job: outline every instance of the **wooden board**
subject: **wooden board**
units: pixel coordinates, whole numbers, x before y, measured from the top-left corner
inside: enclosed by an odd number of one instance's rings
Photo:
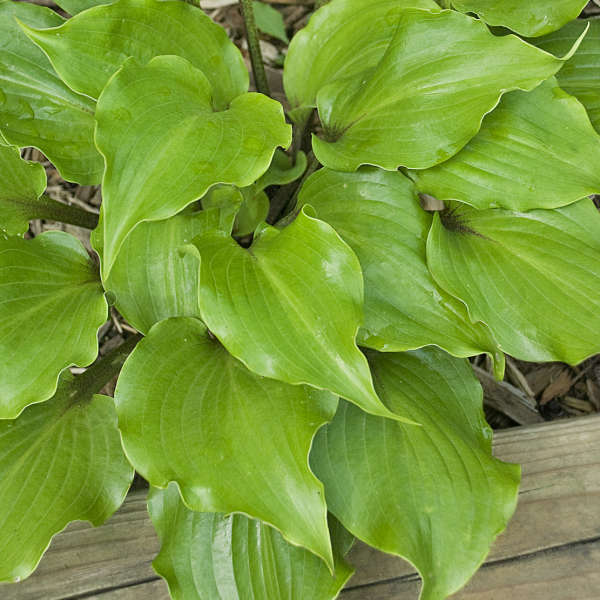
[[[600,594],[600,416],[509,429],[496,434],[494,442],[494,453],[503,460],[522,463],[523,479],[517,512],[506,532],[498,538],[485,564],[466,588],[453,598],[461,600],[599,600]],[[167,600],[167,587],[151,568],[151,560],[158,550],[158,542],[146,513],[144,495],[136,491],[130,495],[124,505],[104,526],[94,529],[83,523],[75,523],[56,536],[36,572],[27,580],[19,584],[0,586],[1,600],[63,600],[69,598],[97,598],[101,600]],[[413,600],[418,597],[419,579],[411,566],[398,558],[376,552],[364,545],[358,543],[350,556],[358,571],[341,596],[341,600]]]

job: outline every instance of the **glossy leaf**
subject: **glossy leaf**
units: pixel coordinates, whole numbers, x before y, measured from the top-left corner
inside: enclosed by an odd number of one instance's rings
[[[289,145],[291,141],[291,127],[285,123],[281,104],[260,94],[249,93],[236,97],[226,111],[214,112],[211,105],[211,87],[205,76],[185,59],[173,55],[153,58],[146,66],[141,66],[133,59],[129,59],[106,87],[98,100],[96,142],[106,161],[106,170],[103,182],[103,278],[108,276],[123,242],[130,231],[140,222],[159,220],[170,217],[201,196],[215,183],[228,183],[243,187],[252,184],[268,167],[276,147]]]
[[[366,360],[355,344],[355,337],[362,319],[363,285],[359,262],[351,250],[327,223],[311,218],[304,208],[292,223],[281,231],[266,225],[255,234],[254,241],[249,249],[241,248],[228,234],[210,233],[193,240],[201,255],[200,280],[200,307],[203,320],[231,354],[242,361],[249,369],[261,375],[294,384],[306,383],[320,389],[326,389],[355,403],[368,412],[394,417],[382,404],[375,393]]]
[[[516,210],[528,210],[536,208],[555,208],[569,204],[591,194],[600,193],[600,137],[593,128],[583,106],[574,98],[561,90],[553,77],[531,92],[518,91],[505,95],[496,109],[484,119],[481,130],[459,153],[445,162],[432,168],[412,173],[419,190],[445,200],[457,200],[482,209],[498,207]]]
[[[264,222],[267,218],[270,205],[268,195],[263,191],[254,192],[256,191],[250,188],[243,188],[245,198],[237,215],[234,231],[235,235],[242,237],[253,233],[260,223]]]
[[[18,237],[0,240],[0,357],[0,419],[15,418],[27,405],[49,399],[55,393],[59,371],[72,364],[83,366],[90,364],[97,356],[97,330],[107,318],[107,306],[97,272],[82,245],[72,235],[52,230],[28,241]]]
[[[91,99],[73,92],[59,79],[44,53],[31,42],[19,27],[16,19],[34,27],[52,27],[63,23],[63,19],[50,9],[23,2],[13,2],[2,0],[0,4],[0,86],[0,128],[8,142],[20,147],[33,146],[42,151],[53,163],[65,179],[83,184],[94,184],[100,181],[104,166],[102,158],[94,146],[94,103]]]
[[[216,110],[225,110],[233,99],[248,90],[248,73],[239,51],[228,38],[225,31],[198,8],[177,0],[168,1],[150,0],[121,0],[113,4],[97,6],[69,20],[60,27],[45,30],[25,29],[30,38],[46,52],[58,74],[75,91],[97,98],[111,76],[118,70],[128,57],[134,57],[143,64],[158,55],[177,55],[186,59],[203,72],[210,85],[212,104]],[[160,95],[169,85],[165,82],[166,87],[156,84]]]
[[[330,523],[335,564],[335,577],[331,576],[324,562],[306,550],[287,543],[276,530],[260,522],[241,515],[226,516],[222,514],[191,512],[181,500],[175,485],[171,484],[166,490],[150,489],[148,509],[161,542],[161,551],[153,563],[155,570],[167,580],[171,597],[175,600],[198,598],[206,600],[229,600],[233,598],[248,600],[276,599],[281,600],[332,600],[354,571],[342,558],[349,549],[353,539],[334,518]]]
[[[276,527],[290,542],[306,547],[333,566],[327,521],[327,512],[321,484],[308,468],[308,455],[315,432],[334,415],[338,400],[333,395],[303,386],[294,386],[257,376],[228,354],[218,341],[210,337],[205,326],[198,319],[180,318],[163,321],[154,326],[127,360],[119,378],[115,395],[120,428],[126,453],[133,465],[152,485],[165,488],[171,480],[178,483],[187,506],[202,512],[238,512],[264,521]]]
[[[289,47],[284,70],[284,87],[292,108],[297,110],[317,106],[317,93],[334,79],[353,78],[360,76],[363,72],[375,68],[382,58],[397,28],[400,13],[407,7],[440,10],[435,0],[331,0],[312,15],[308,24],[295,35]]]
[[[563,208],[551,210],[536,210],[524,213],[495,209],[480,211],[466,207],[459,207],[444,217],[445,226],[439,217],[435,218],[427,244],[428,265],[437,282],[449,292],[460,298],[467,304],[471,317],[487,323],[504,351],[517,358],[530,361],[559,361],[575,364],[600,351],[600,312],[596,309],[600,292],[600,215],[591,201],[586,199]]]
[[[271,163],[268,169],[260,178],[256,183],[257,189],[262,190],[270,186],[277,185],[286,185],[300,178],[305,172],[307,165],[307,158],[305,152],[299,151],[295,157],[295,162],[292,162],[292,158],[281,150],[276,150]]]
[[[362,164],[373,164],[392,171],[401,166],[419,169],[430,167],[449,158],[464,146],[479,130],[483,117],[495,107],[504,92],[518,89],[531,90],[558,71],[563,64],[562,60],[531,46],[514,36],[495,37],[482,22],[453,11],[434,12],[416,9],[406,9],[400,13],[396,34],[387,45],[385,54],[374,68],[350,79],[341,79],[332,74],[333,82],[318,90],[317,104],[323,128],[322,137],[313,136],[313,149],[321,164],[337,170],[353,171]]]
[[[424,425],[416,428],[369,415],[342,401],[333,421],[317,435],[311,454],[311,464],[324,484],[329,509],[351,533],[369,544],[389,553],[404,557],[418,569],[424,581],[420,600],[442,600],[462,587],[483,561],[495,536],[502,531],[516,506],[520,468],[492,459],[491,448],[492,431],[485,422],[482,407],[482,391],[467,361],[453,358],[438,349],[430,348],[410,353],[392,354],[369,353],[377,390],[391,410],[405,412]]]
[[[0,544],[3,553],[0,563],[0,581],[18,581],[30,575],[37,565],[53,536],[64,528],[70,521],[85,520],[96,526],[102,524],[122,503],[133,477],[133,470],[127,462],[121,446],[113,400],[107,396],[86,394],[72,384],[73,377],[69,373],[65,373],[53,398],[42,404],[28,407],[16,420],[0,421]]]
[[[546,51],[559,55],[569,49],[589,25],[587,32],[575,54],[571,57],[557,74],[557,78],[560,85],[566,92],[575,96],[584,105],[595,128],[600,132],[600,78],[598,74],[600,67],[600,19],[579,19],[569,23],[559,30],[546,36],[532,40],[536,45]]]
[[[497,26],[504,26],[524,36],[540,36],[560,28],[569,21],[576,18],[587,4],[587,0],[526,0],[504,0],[500,2],[496,0],[451,0],[453,7],[463,12],[475,13],[487,24]]]
[[[285,43],[290,43],[285,28],[282,13],[270,5],[256,0],[252,3],[253,5],[254,13],[256,24],[259,30],[268,35],[280,40]]]
[[[4,145],[0,138],[0,230],[10,235],[16,235],[23,234],[28,228],[29,220],[38,216],[39,206],[42,201],[39,199],[46,187],[46,174],[42,165],[36,162],[23,160],[18,149],[14,146]]]
[[[232,214],[223,218],[216,208],[191,214],[180,214],[164,221],[140,223],[126,239],[108,278],[104,282],[105,289],[115,295],[115,305],[128,322],[145,334],[153,324],[170,317],[186,316],[199,317],[198,276],[199,267],[197,257],[182,251],[182,247],[203,232],[221,228],[231,233]]]
[[[365,282],[365,319],[358,338],[361,345],[387,352],[409,350],[432,344],[437,345],[455,355],[465,357],[487,352],[495,358],[497,374],[501,377],[504,363],[503,357],[486,326],[480,323],[471,323],[464,305],[436,285],[429,272],[426,262],[426,241],[433,217],[420,208],[415,188],[411,181],[399,172],[388,172],[370,167],[364,167],[355,173],[343,173],[321,168],[306,181],[299,196],[299,202],[312,204],[319,218],[329,223],[350,246],[359,258]]]

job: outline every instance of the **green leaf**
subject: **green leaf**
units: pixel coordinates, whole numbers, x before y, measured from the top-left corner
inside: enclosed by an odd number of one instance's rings
[[[23,160],[17,147],[4,145],[0,139],[0,230],[10,235],[19,235],[27,231],[30,219],[37,217],[40,205],[43,201],[39,199],[46,187],[46,174],[42,165],[36,162]]]
[[[177,318],[159,322],[138,345],[126,362],[118,381],[115,398],[124,448],[132,464],[152,485],[165,488],[171,480],[177,482],[186,503],[191,509],[206,512],[238,512],[262,520],[278,529],[292,543],[306,547],[333,567],[327,520],[327,512],[321,484],[308,468],[308,455],[315,432],[336,413],[337,399],[329,393],[317,391],[305,386],[293,386],[257,376],[249,371],[210,336],[200,320],[189,318]]]
[[[0,357],[0,419],[15,418],[29,404],[46,400],[55,393],[59,371],[72,364],[83,366],[90,364],[97,356],[97,330],[107,319],[107,306],[96,270],[83,246],[72,235],[52,230],[28,241],[17,237],[0,240]]]
[[[55,3],[66,12],[71,15],[75,15],[82,11],[95,6],[100,5],[106,4],[110,4],[114,2],[114,0],[59,0],[55,2]]]
[[[113,4],[97,6],[70,19],[61,26],[44,30],[25,27],[26,34],[46,52],[60,77],[75,91],[97,98],[111,76],[118,70],[128,57],[134,57],[143,64],[158,55],[177,55],[186,59],[203,72],[210,85],[212,102],[216,110],[224,110],[233,99],[248,91],[248,73],[240,52],[228,38],[223,28],[216,24],[201,10],[182,1],[134,0],[121,0]],[[169,85],[155,82],[157,92],[162,95]]]
[[[203,320],[211,331],[235,357],[257,374],[294,384],[308,384],[320,389],[326,389],[355,403],[366,411],[399,419],[385,408],[375,393],[366,360],[355,344],[355,337],[362,320],[363,286],[359,261],[351,250],[328,224],[308,216],[304,207],[292,224],[281,230],[266,225],[258,230],[249,249],[242,248],[229,236],[223,233],[209,233],[193,240],[201,255],[200,280],[200,307]]]
[[[156,571],[167,580],[171,597],[175,600],[198,598],[213,600],[240,598],[247,600],[333,600],[354,571],[343,558],[354,540],[334,518],[330,524],[335,565],[335,578],[331,575],[323,562],[305,549],[288,544],[276,530],[260,522],[241,515],[226,516],[222,514],[193,512],[189,510],[181,500],[175,485],[171,484],[166,490],[151,489],[147,507],[161,542],[161,551],[152,564]]]
[[[313,149],[321,164],[337,170],[354,171],[362,164],[373,164],[393,171],[399,166],[421,169],[440,163],[458,152],[479,130],[483,117],[495,107],[504,92],[517,89],[530,90],[558,71],[564,61],[527,44],[514,36],[496,37],[482,22],[453,11],[434,12],[416,9],[406,9],[400,13],[395,35],[387,45],[386,52],[375,67],[351,78],[340,79],[332,72],[330,83],[318,91],[317,104],[323,128],[322,137],[313,136]],[[355,48],[356,55],[360,57],[360,48]]]
[[[502,531],[516,506],[520,468],[492,459],[491,447],[492,432],[485,422],[482,407],[482,391],[467,361],[453,358],[438,349],[430,348],[403,354],[369,354],[377,389],[390,410],[407,413],[424,427],[408,427],[403,424],[365,414],[348,403],[341,402],[334,420],[316,436],[310,462],[324,484],[329,509],[351,533],[369,544],[389,553],[404,557],[418,569],[424,581],[421,600],[442,600],[462,587],[483,561],[495,536]]]
[[[280,40],[285,43],[289,43],[289,39],[286,32],[282,14],[272,6],[259,1],[253,1],[253,7],[256,24],[259,30],[268,35]]]
[[[568,50],[585,31],[590,26],[578,49],[557,74],[557,78],[560,85],[565,91],[577,97],[587,110],[592,123],[600,133],[600,78],[597,74],[600,70],[600,18],[584,20],[580,19],[573,21],[558,31],[541,38],[537,38],[532,42],[543,50],[556,54],[561,54]]]
[[[65,373],[53,398],[42,404],[30,406],[16,420],[0,421],[0,544],[2,551],[0,566],[0,581],[19,581],[30,575],[37,565],[53,536],[73,520],[86,520],[96,526],[102,524],[122,503],[133,477],[133,470],[127,462],[121,446],[113,400],[109,397],[84,393],[74,385],[71,373]]]
[[[270,206],[269,198],[263,190],[269,186],[278,185],[282,186],[290,183],[301,177],[306,169],[307,161],[305,153],[301,151],[297,152],[295,163],[292,162],[292,158],[278,148],[268,169],[255,184],[240,190],[243,196],[244,200],[237,215],[234,230],[236,236],[241,237],[254,233],[258,225],[267,219]]]
[[[305,172],[307,165],[307,158],[305,152],[299,151],[295,158],[295,162],[292,162],[292,158],[282,151],[278,149],[275,153],[268,169],[260,178],[256,183],[257,190],[263,190],[269,186],[278,185],[286,185],[300,178]]]
[[[313,14],[308,24],[295,35],[289,47],[284,70],[284,87],[292,108],[317,107],[317,93],[334,79],[354,78],[377,66],[397,28],[398,18],[404,8],[411,7],[440,10],[434,0],[332,0]]]
[[[556,79],[552,78],[531,92],[516,91],[505,95],[496,109],[485,117],[480,131],[459,153],[445,162],[432,168],[411,173],[419,190],[445,200],[457,200],[481,209],[498,207],[524,211],[536,208],[555,208],[569,204],[593,193],[600,193],[600,137],[593,128],[583,107],[577,100],[559,89]]]
[[[211,87],[204,74],[182,58],[173,55],[153,58],[146,66],[140,66],[135,59],[129,59],[111,80],[98,100],[96,142],[106,161],[106,170],[103,182],[103,278],[108,276],[123,242],[130,231],[140,222],[159,220],[170,217],[201,196],[215,183],[227,183],[242,187],[249,185],[261,176],[270,163],[275,147],[291,144],[291,127],[285,123],[282,107],[279,103],[260,94],[246,93],[234,99],[226,111],[214,112],[211,103]]]
[[[464,305],[436,285],[429,272],[426,262],[426,241],[433,217],[420,208],[415,188],[411,181],[399,172],[389,172],[370,167],[362,167],[357,173],[343,173],[322,169],[313,174],[304,184],[299,197],[300,204],[309,203],[315,208],[318,217],[329,223],[350,246],[359,258],[365,282],[365,319],[358,338],[361,345],[388,352],[408,350],[434,344],[457,356],[465,357],[487,352],[495,358],[497,374],[501,377],[504,365],[503,357],[486,326],[480,323],[471,323]]]
[[[179,215],[163,221],[140,223],[126,239],[108,278],[104,282],[105,289],[114,294],[116,307],[129,323],[144,334],[156,323],[169,317],[186,316],[199,317],[198,294],[198,259],[189,253],[182,253],[180,248],[211,226],[207,218],[215,211],[201,211],[200,213]]]
[[[20,147],[33,146],[42,151],[53,163],[65,179],[83,184],[95,184],[100,182],[104,166],[102,158],[94,146],[94,102],[89,98],[77,94],[67,87],[57,76],[44,53],[29,40],[17,24],[16,18],[34,27],[50,27],[62,24],[63,19],[50,9],[23,2],[12,2],[4,0],[0,2],[0,88],[0,128],[8,142]]]
[[[576,18],[587,4],[587,0],[525,0],[504,0],[500,2],[496,0],[452,0],[453,7],[459,11],[477,14],[487,24],[495,26],[504,26],[524,36],[541,36],[557,29],[572,19]]]
[[[270,205],[268,195],[263,191],[254,192],[253,185],[249,188],[243,188],[242,192],[244,193],[245,198],[236,217],[234,232],[239,237],[251,234],[255,231],[259,224],[265,221],[268,215]]]
[[[436,215],[427,244],[428,263],[435,280],[449,292],[462,299],[467,304],[472,319],[487,322],[503,351],[517,358],[530,361],[559,361],[575,364],[600,351],[600,313],[597,309],[600,287],[600,215],[591,201],[586,199],[566,207],[552,210],[536,210],[525,213],[496,209],[481,211],[463,206],[456,207],[441,219]]]

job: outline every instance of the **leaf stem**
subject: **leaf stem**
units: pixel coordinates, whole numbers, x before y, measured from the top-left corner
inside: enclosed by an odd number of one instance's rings
[[[40,198],[41,203],[36,203],[36,218],[52,220],[78,226],[89,229],[94,229],[98,223],[98,215],[75,206],[65,204],[53,199],[45,193]]]
[[[261,93],[270,96],[270,90],[265,71],[254,14],[253,0],[239,0],[240,9],[244,20],[246,36],[248,43],[249,51],[256,88]]]
[[[139,334],[134,334],[129,337],[119,346],[98,360],[81,374],[76,376],[73,382],[73,387],[80,393],[86,395],[90,395],[98,392],[119,373],[126,359],[138,342],[143,337]]]

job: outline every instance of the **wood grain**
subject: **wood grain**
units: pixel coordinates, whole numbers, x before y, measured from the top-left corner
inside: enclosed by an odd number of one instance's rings
[[[486,563],[466,588],[454,597],[461,600],[574,600],[599,600],[600,591],[600,416],[509,429],[495,435],[494,454],[503,460],[523,464],[523,478],[518,509],[506,532],[496,541]],[[167,586],[155,575],[150,563],[159,546],[146,512],[144,493],[134,492],[107,524],[95,529],[84,523],[75,523],[56,536],[36,572],[23,583],[0,586],[1,600],[59,600],[79,598],[98,598],[104,600],[168,600]],[[358,571],[341,596],[342,600],[416,600],[420,582],[413,568],[399,558],[379,553],[358,543],[350,556]]]

